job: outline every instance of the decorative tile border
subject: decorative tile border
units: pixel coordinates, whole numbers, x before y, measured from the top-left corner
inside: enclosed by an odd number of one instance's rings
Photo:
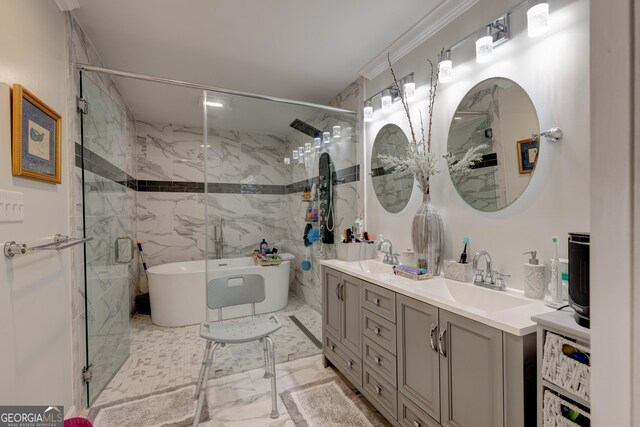
[[[205,182],[137,180],[116,166],[90,150],[85,148],[84,164],[85,169],[105,178],[139,192],[168,192],[191,193],[205,193]],[[243,184],[231,183],[208,183],[207,189],[209,193],[242,194],[261,194],[282,195],[303,192],[305,188],[318,183],[318,176],[286,185]],[[359,181],[360,165],[355,165],[335,172],[335,185],[344,184]],[[83,165],[83,150],[81,144],[75,143],[75,165],[81,169]]]

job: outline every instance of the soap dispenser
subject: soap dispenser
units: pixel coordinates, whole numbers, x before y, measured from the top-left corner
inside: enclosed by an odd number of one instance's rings
[[[525,296],[530,298],[539,299],[543,299],[545,295],[546,284],[545,281],[545,265],[541,265],[536,257],[537,253],[536,251],[530,251],[523,254],[524,255],[530,254],[529,262],[524,264],[525,290]]]

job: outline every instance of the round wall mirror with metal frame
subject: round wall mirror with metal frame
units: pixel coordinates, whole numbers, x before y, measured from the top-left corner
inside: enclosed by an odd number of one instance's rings
[[[409,144],[409,140],[403,130],[395,124],[387,124],[380,130],[376,136],[373,146],[371,158],[371,177],[374,190],[379,201],[386,211],[393,213],[399,213],[405,208],[410,198],[414,185],[414,178],[412,173],[408,172],[399,173],[384,167],[378,156],[381,155],[390,155],[402,158],[406,157]]]
[[[491,212],[503,209],[515,202],[525,191],[534,173],[539,156],[540,140],[531,136],[540,134],[538,118],[535,108],[530,98],[523,88],[513,81],[505,78],[491,78],[481,82],[472,88],[462,99],[455,112],[450,126],[448,138],[448,153],[456,157],[454,161],[460,160],[469,149],[482,145],[487,146],[481,151],[482,159],[474,164],[466,173],[450,175],[458,193],[467,204],[480,211]]]

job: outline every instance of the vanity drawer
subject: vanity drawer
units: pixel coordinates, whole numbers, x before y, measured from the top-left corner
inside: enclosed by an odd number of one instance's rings
[[[398,394],[398,421],[401,426],[412,427],[439,427],[439,424],[423,411],[409,399],[400,392]]]
[[[361,323],[363,335],[394,355],[396,354],[396,325],[389,321],[363,308],[362,313],[362,323]]]
[[[354,385],[362,386],[362,363],[361,359],[355,356],[351,351],[346,348],[330,335],[326,334],[324,346],[325,349],[324,354],[331,360],[341,368],[341,370]]]
[[[378,315],[394,323],[396,322],[396,309],[395,294],[394,292],[363,281],[361,289],[361,306]]]
[[[363,362],[366,363],[390,383],[395,387],[397,387],[397,369],[396,371],[397,361],[396,356],[392,355],[391,353],[369,339],[365,337],[363,339]]]
[[[370,397],[375,406],[379,406],[390,415],[397,420],[397,389],[394,387],[368,366],[366,364],[363,368],[363,387]]]

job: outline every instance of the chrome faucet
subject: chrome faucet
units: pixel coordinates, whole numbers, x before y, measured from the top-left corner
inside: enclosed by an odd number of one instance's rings
[[[383,261],[383,263],[394,265],[399,264],[398,258],[398,254],[394,253],[393,250],[391,241],[386,239],[382,239],[378,244],[378,250],[381,250],[385,255]],[[388,252],[384,252],[383,247],[386,243],[388,247]]]
[[[481,251],[476,253],[473,259],[472,266],[475,274],[474,285],[502,291],[506,290],[505,277],[510,277],[510,275],[501,273],[492,269],[492,262],[490,254],[485,251]],[[485,257],[486,265],[486,271],[482,270],[478,268],[478,262],[481,257]]]

